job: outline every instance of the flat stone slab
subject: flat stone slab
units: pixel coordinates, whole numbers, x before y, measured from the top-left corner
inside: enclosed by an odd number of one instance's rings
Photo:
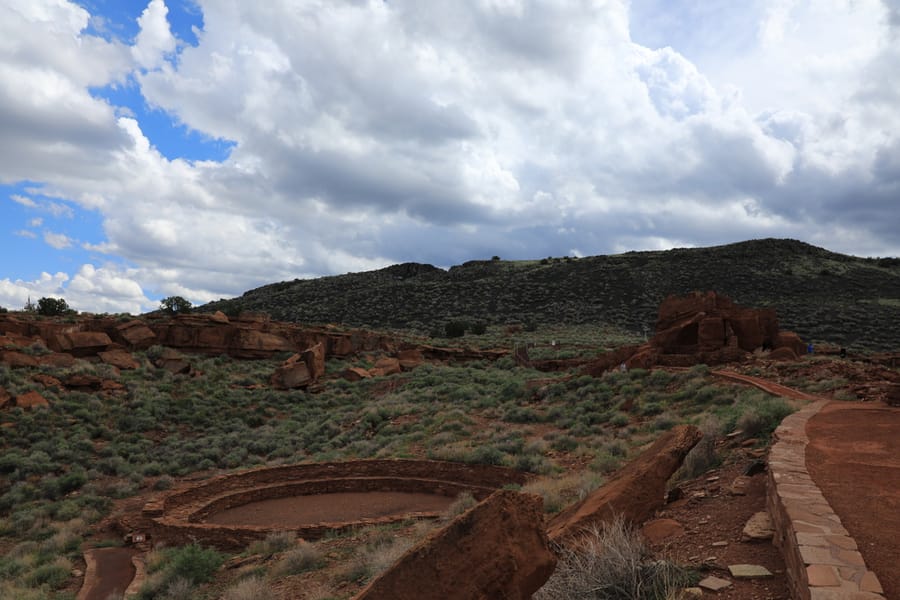
[[[751,516],[743,528],[742,537],[742,541],[749,541],[753,542],[771,540],[774,534],[774,526],[772,520],[767,512],[758,512]]]
[[[715,592],[725,589],[731,586],[733,582],[713,576],[710,576],[705,578],[698,583],[698,587]]]
[[[764,567],[759,565],[741,564],[729,565],[728,568],[732,576],[736,578],[747,579],[772,577],[773,575],[769,570]]]

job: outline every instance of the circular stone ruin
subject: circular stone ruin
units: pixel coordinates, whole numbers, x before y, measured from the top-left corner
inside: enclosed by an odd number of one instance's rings
[[[225,549],[238,549],[275,531],[292,531],[304,539],[315,540],[328,533],[363,525],[385,524],[412,518],[434,518],[443,514],[459,493],[468,492],[479,501],[505,485],[525,483],[526,473],[502,467],[421,460],[361,460],[355,461],[305,464],[256,469],[216,477],[199,484],[172,490],[146,503],[141,514],[150,522],[150,534],[155,540],[175,544],[197,542]]]

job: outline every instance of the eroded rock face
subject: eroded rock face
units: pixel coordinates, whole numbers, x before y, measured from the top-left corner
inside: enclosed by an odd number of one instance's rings
[[[117,349],[104,352],[98,354],[102,362],[124,370],[130,370],[137,369],[140,365],[128,351]]]
[[[64,352],[76,357],[83,357],[95,355],[108,349],[112,341],[107,333],[91,331],[75,331],[60,334],[55,338],[56,346],[54,349],[60,352]]]
[[[552,519],[548,526],[548,536],[555,542],[562,543],[576,538],[589,527],[612,521],[617,514],[635,525],[639,525],[651,517],[665,502],[666,483],[680,466],[687,454],[702,437],[701,431],[692,425],[679,425],[664,434],[648,449],[618,472],[604,485],[580,502],[569,507]]]
[[[391,568],[374,580],[357,596],[357,600],[419,600],[423,598],[439,598],[443,600],[464,600],[527,599],[545,583],[555,568],[556,558],[550,549],[543,525],[542,500],[537,496],[501,489],[405,553]]]
[[[135,319],[115,326],[115,333],[114,337],[121,343],[132,350],[140,350],[148,348],[157,343],[157,339],[156,335],[144,322]]]

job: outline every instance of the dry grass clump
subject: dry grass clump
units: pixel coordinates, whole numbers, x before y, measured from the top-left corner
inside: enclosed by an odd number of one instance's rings
[[[680,590],[690,582],[690,574],[672,563],[652,559],[639,533],[630,528],[620,517],[602,529],[594,528],[587,531],[576,545],[559,550],[560,558],[555,572],[547,582],[533,597],[537,600],[668,600],[676,597]]]
[[[283,554],[272,570],[273,575],[278,576],[296,575],[304,572],[320,568],[325,565],[325,560],[321,552],[311,543],[301,540],[296,546]]]
[[[227,590],[223,596],[223,600],[275,600],[276,597],[273,591],[269,586],[262,578],[254,576],[243,580]]]
[[[536,479],[524,485],[520,491],[539,495],[543,498],[544,510],[549,513],[557,513],[570,504],[582,500],[602,483],[603,477],[595,473],[587,470],[566,475],[560,478],[546,478]]]

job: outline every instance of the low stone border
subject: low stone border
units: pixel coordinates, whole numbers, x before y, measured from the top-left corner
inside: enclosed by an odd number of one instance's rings
[[[774,433],[775,442],[770,449],[767,494],[767,507],[775,526],[774,541],[783,554],[787,569],[788,582],[793,598],[800,600],[884,600],[883,591],[875,573],[868,570],[855,542],[808,473],[806,462],[806,447],[809,441],[806,431],[806,422],[826,404],[827,400],[818,400],[786,418]]]
[[[215,477],[203,482],[168,491],[148,501],[142,511],[153,543],[184,544],[199,542],[228,550],[242,548],[274,531],[282,531],[286,527],[243,525],[223,525],[205,522],[210,515],[223,510],[261,500],[291,496],[360,491],[394,491],[431,493],[452,498],[463,492],[470,492],[476,500],[482,500],[506,484],[524,484],[529,476],[524,472],[497,466],[408,459],[373,459],[325,463],[312,463],[259,468]],[[374,518],[363,518],[340,522],[324,522],[288,528],[304,539],[315,540],[327,534],[363,526],[387,524],[412,518],[437,518],[438,512],[415,512]]]

